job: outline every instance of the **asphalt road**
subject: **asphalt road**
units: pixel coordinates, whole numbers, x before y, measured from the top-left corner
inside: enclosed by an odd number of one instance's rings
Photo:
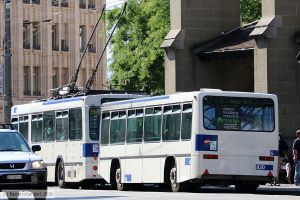
[[[214,187],[205,187],[198,191],[189,193],[185,192],[179,193],[174,193],[162,190],[155,187],[145,187],[140,190],[121,192],[109,189],[109,187],[104,187],[91,190],[75,189],[61,189],[57,187],[48,187],[48,199],[66,200],[70,199],[87,200],[98,200],[96,199],[104,200],[108,199],[113,200],[134,200],[145,199],[150,200],[154,199],[165,200],[185,200],[183,199],[192,200],[203,200],[269,200],[270,198],[273,200],[284,200],[291,199],[300,200],[300,187],[296,187],[291,185],[282,185],[280,186],[261,186],[255,194],[245,194],[237,193],[233,187],[226,188]],[[31,194],[24,192],[22,197],[18,199],[33,199]],[[0,193],[0,199],[6,199],[3,193]]]

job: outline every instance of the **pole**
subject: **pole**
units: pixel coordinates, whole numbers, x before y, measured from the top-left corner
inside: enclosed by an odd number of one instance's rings
[[[10,18],[11,0],[4,0],[4,12],[5,18],[4,16],[5,22],[4,45],[4,92],[3,115],[4,123],[10,123],[10,110],[12,105],[11,78],[11,31]]]

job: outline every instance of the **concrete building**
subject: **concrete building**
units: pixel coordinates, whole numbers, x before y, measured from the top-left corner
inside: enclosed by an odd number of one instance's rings
[[[74,73],[88,39],[105,3],[105,0],[12,0],[11,6],[12,58],[12,84],[13,104],[19,104],[28,102],[35,99],[39,99],[48,98],[50,89],[58,87],[68,83],[71,77]],[[90,43],[82,64],[77,86],[83,86],[91,73],[104,46],[105,40],[105,25],[102,21],[99,26]],[[106,58],[104,58],[99,69],[93,89],[101,89],[106,80]],[[0,35],[2,39],[4,35],[4,23],[3,4],[1,0],[0,9],[1,22],[0,27]],[[0,52],[2,56],[3,53],[3,43],[1,38]],[[0,123],[2,120],[2,102],[0,108]],[[4,63],[1,56],[0,64]],[[2,84],[0,80],[0,91]]]
[[[165,49],[165,79],[166,93],[173,93],[179,91],[199,90],[201,88],[216,88],[227,90],[273,93],[278,95],[279,101],[279,122],[280,130],[285,137],[292,140],[295,136],[295,131],[300,128],[300,64],[297,63],[296,56],[299,51],[300,37],[300,0],[262,0],[262,19],[245,26],[241,26],[240,5],[240,0],[171,0],[171,29],[161,46]]]

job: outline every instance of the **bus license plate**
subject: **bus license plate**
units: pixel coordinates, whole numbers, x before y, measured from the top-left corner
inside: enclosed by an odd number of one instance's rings
[[[22,175],[8,175],[7,178],[9,180],[18,180],[22,179]]]

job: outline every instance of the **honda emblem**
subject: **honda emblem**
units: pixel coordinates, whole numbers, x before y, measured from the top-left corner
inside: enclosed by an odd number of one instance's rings
[[[13,169],[15,168],[14,164],[10,164],[10,168]]]

